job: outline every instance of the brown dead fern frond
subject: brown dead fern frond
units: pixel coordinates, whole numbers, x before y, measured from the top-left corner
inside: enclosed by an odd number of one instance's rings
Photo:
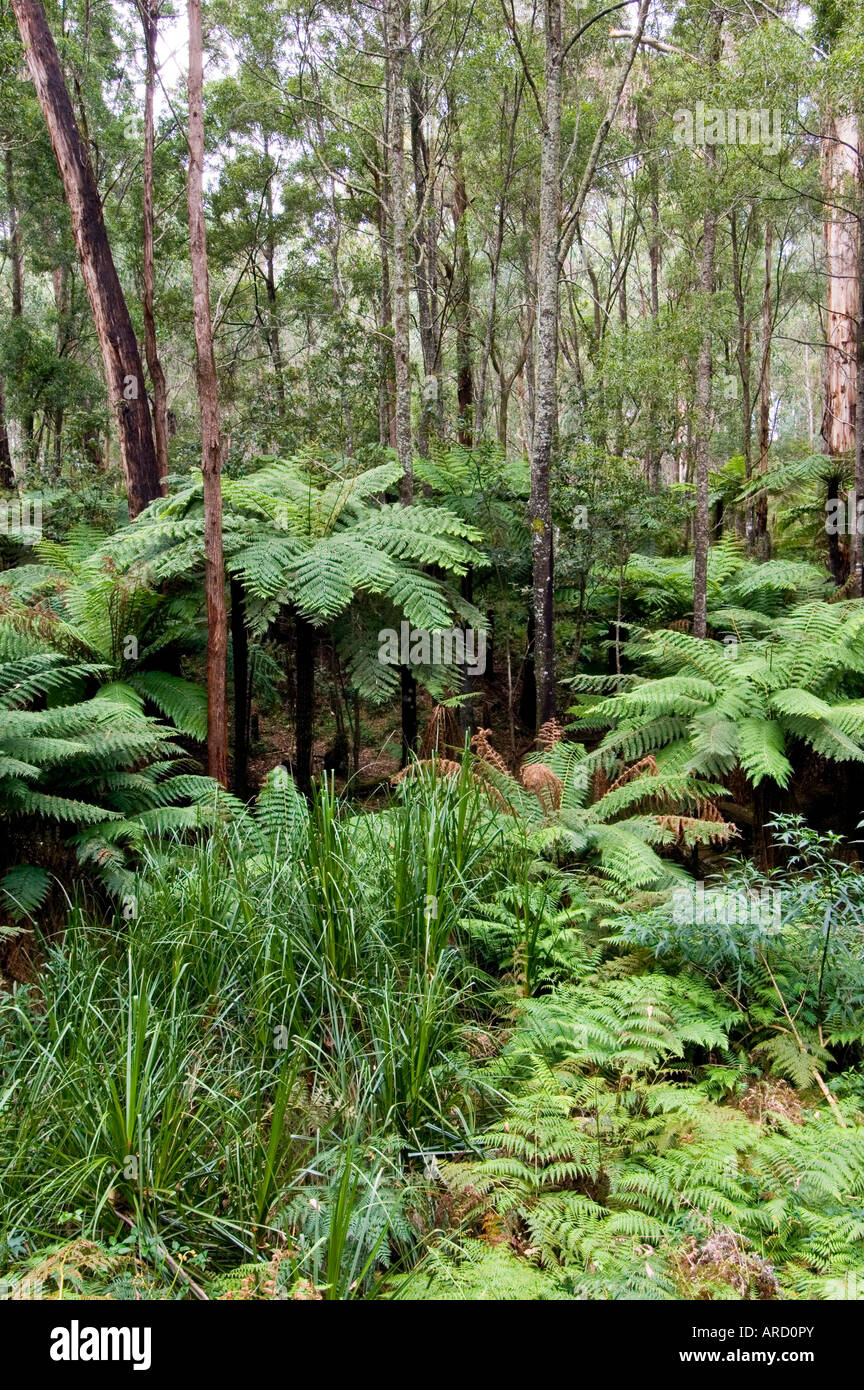
[[[522,767],[520,775],[523,787],[537,798],[545,814],[550,817],[559,810],[563,792],[563,781],[547,766],[537,763],[529,763]]]
[[[554,748],[556,744],[564,740],[565,734],[564,728],[555,717],[544,722],[537,735],[537,745],[539,750],[547,752]]]
[[[734,824],[712,817],[708,818],[673,814],[660,814],[653,817],[656,824],[673,834],[677,844],[682,847],[691,847],[700,843],[722,844],[739,835],[738,829]]]
[[[506,776],[511,776],[510,771],[505,761],[489,741],[490,728],[480,728],[471,740],[471,747],[478,759],[488,763]]]
[[[643,775],[659,776],[659,768],[655,757],[649,754],[624,770],[614,782],[607,786],[606,790],[611,793]]]

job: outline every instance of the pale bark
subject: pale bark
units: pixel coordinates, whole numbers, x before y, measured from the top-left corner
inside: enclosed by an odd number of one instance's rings
[[[562,228],[561,207],[561,129],[564,65],[567,52],[563,36],[563,0],[544,0],[545,74],[541,131],[540,207],[540,235],[537,274],[537,323],[535,373],[535,415],[532,435],[531,482],[529,510],[532,544],[532,593],[535,624],[535,654],[538,727],[556,714],[556,668],[554,644],[554,562],[550,478],[558,425],[557,361],[558,355],[560,270],[572,243],[602,149],[615,118],[647,19],[650,0],[641,0],[632,42],[608,101],[606,112],[596,132],[578,188]]]
[[[284,421],[286,414],[286,399],[283,362],[280,338],[275,267],[275,254],[274,211],[272,187],[273,174],[269,172],[265,190],[266,225],[264,250],[265,258],[265,283],[267,299],[267,316],[266,333],[268,346],[271,356],[276,388],[276,406],[279,419]],[[269,158],[269,146],[265,141],[265,155]]]
[[[532,586],[535,629],[534,658],[537,689],[536,723],[538,728],[556,713],[554,630],[554,566],[550,476],[557,431],[557,375],[559,291],[559,242],[561,222],[561,196],[560,191],[562,92],[564,53],[562,22],[562,0],[544,0],[545,84],[541,136],[540,202],[540,230],[537,274],[536,405],[533,435],[529,516],[531,533],[533,578]]]
[[[381,278],[381,288],[379,308],[379,440],[381,444],[392,448],[396,447],[395,396],[395,372],[392,335],[392,296],[390,280],[389,233],[387,207],[389,199],[387,192],[388,179],[381,180],[376,173],[375,178]]]
[[[139,0],[145,43],[145,90],[144,147],[142,189],[142,308],[145,336],[145,353],[153,393],[152,413],[157,464],[163,496],[167,491],[168,457],[167,400],[166,381],[158,350],[154,307],[155,285],[154,210],[154,162],[155,140],[154,101],[156,73],[156,49],[160,0]]]
[[[695,441],[696,509],[694,519],[694,594],[693,635],[702,638],[707,637],[707,591],[708,555],[710,542],[709,481],[712,414],[712,349],[711,314],[713,294],[717,217],[714,205],[716,152],[714,145],[706,145],[704,154],[705,164],[705,211],[703,217],[702,249],[699,280],[700,308],[704,326],[697,363]],[[723,11],[715,10],[711,13],[710,60],[712,67],[719,62],[721,54]]]
[[[217,379],[212,324],[203,193],[204,133],[203,84],[203,52],[201,0],[187,0],[189,31],[189,162],[187,187],[198,389],[202,440],[202,465],[205,526],[205,585],[208,631],[207,666],[208,718],[208,774],[227,788],[227,759],[228,753],[226,685],[227,617],[222,532],[221,437]]]
[[[745,277],[745,262],[753,213],[752,208],[745,229],[743,243],[739,244],[739,226],[737,212],[733,211],[730,217],[732,256],[733,288],[737,313],[736,357],[742,394],[741,413],[741,438],[745,469],[745,480],[749,482],[752,472],[752,343],[751,324],[748,312]],[[752,502],[746,504],[745,532],[747,539],[748,549],[753,550],[754,510]]]
[[[709,323],[703,332],[697,364],[695,445],[696,461],[696,510],[694,520],[694,602],[693,635],[702,638],[707,635],[707,574],[710,537],[709,490],[710,450],[712,415],[712,336]],[[717,217],[710,202],[703,219],[702,251],[699,280],[700,310],[706,321],[710,311],[713,286]],[[711,172],[715,161],[714,148],[706,145],[705,154],[706,168]],[[710,180],[707,195],[709,200],[714,198]]]
[[[857,243],[858,239],[856,215],[848,207],[850,194],[854,193],[859,174],[859,138],[857,118],[853,115],[830,117],[823,147],[823,175],[826,203],[824,231],[827,276],[826,321],[827,340],[825,406],[821,433],[828,453],[833,456],[851,451],[855,441],[856,368],[856,325],[858,309]]]
[[[441,437],[443,433],[443,402],[440,339],[438,328],[438,289],[437,266],[438,217],[435,205],[435,189],[429,144],[424,134],[425,97],[422,82],[415,76],[408,85],[412,157],[415,190],[414,273],[418,312],[418,325],[425,379],[418,424],[418,449],[421,456],[427,456],[431,434]]]
[[[409,274],[409,241],[406,206],[405,153],[405,69],[407,38],[404,32],[405,18],[401,0],[384,0],[384,30],[389,100],[389,157],[390,223],[392,234],[392,289],[395,374],[395,416],[396,450],[402,469],[400,497],[405,506],[413,502],[413,448],[411,418]]]
[[[509,128],[505,171],[498,202],[494,243],[490,259],[490,277],[489,298],[483,346],[479,365],[475,412],[476,431],[478,438],[482,438],[484,432],[486,387],[488,368],[492,355],[495,327],[500,270],[508,203],[508,195],[513,173],[516,145],[516,130],[524,87],[524,79],[515,82],[512,113]],[[507,433],[506,409],[510,388],[502,382],[499,391],[499,401],[503,406],[504,419],[499,419],[499,440],[503,436],[505,449]]]
[[[864,233],[864,203],[859,203],[859,214],[857,256],[857,283],[858,297],[856,335],[856,394],[855,417],[855,485],[856,507],[859,499],[864,498]],[[864,537],[856,519],[855,530],[850,538],[851,560],[854,579],[854,594],[859,598],[864,596]]]
[[[771,371],[771,346],[773,327],[772,284],[773,228],[771,221],[767,218],[765,230],[763,295],[761,317],[760,401],[759,459],[759,474],[767,472],[770,441]],[[764,561],[770,559],[770,538],[768,532],[768,494],[763,492],[757,499],[754,516],[754,552],[757,558]]]

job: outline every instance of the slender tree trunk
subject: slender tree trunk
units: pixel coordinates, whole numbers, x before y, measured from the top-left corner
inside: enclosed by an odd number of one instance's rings
[[[858,234],[856,217],[849,208],[850,196],[854,199],[859,172],[859,137],[857,117],[851,115],[830,118],[823,147],[823,179],[827,207],[824,231],[827,277],[827,347],[825,403],[822,431],[827,453],[832,456],[849,453],[853,450],[856,400],[856,321],[858,309]]]
[[[534,638],[534,663],[537,694],[536,717],[537,728],[556,714],[556,675],[554,641],[554,564],[550,474],[557,433],[557,377],[559,290],[559,243],[561,219],[560,183],[562,92],[564,49],[562,29],[562,0],[544,0],[545,64],[545,85],[541,140],[540,201],[540,235],[537,273],[536,412],[534,424],[529,511],[532,547]]]
[[[87,152],[75,119],[56,48],[40,0],[13,0],[13,7],[36,93],[42,108],[64,186],[84,281],[87,289],[104,364],[108,388],[116,419],[131,516],[135,516],[162,492],[138,346],[109,245],[99,195]]]
[[[154,100],[156,73],[156,49],[160,0],[140,0],[145,44],[145,94],[142,211],[143,234],[142,243],[142,304],[146,356],[153,394],[153,424],[157,464],[163,496],[167,493],[168,457],[167,399],[166,381],[158,350],[154,308],[155,286],[154,213],[154,161],[155,139]]]
[[[732,249],[733,286],[737,312],[737,327],[736,358],[742,393],[741,418],[741,436],[745,470],[745,480],[749,482],[752,474],[752,395],[751,376],[752,360],[751,325],[748,316],[744,274],[747,234],[743,248],[739,244],[737,212],[733,211],[730,217],[730,226]],[[752,554],[754,538],[754,510],[752,502],[748,501],[746,505],[745,531],[748,549]],[[751,207],[750,218],[755,216]]]
[[[864,201],[859,206],[859,214],[857,244],[857,272],[858,306],[856,332],[856,391],[855,414],[855,484],[856,514],[850,540],[852,568],[854,575],[854,592],[857,597],[864,597],[864,534],[858,520],[864,495]],[[864,178],[860,182],[864,188]]]
[[[65,355],[68,339],[69,318],[71,309],[68,268],[62,265],[52,270],[52,280],[54,292],[56,318],[55,349],[58,359]],[[53,413],[54,436],[53,441],[53,476],[58,479],[62,476],[63,450],[64,408],[62,401],[57,404]]]
[[[389,201],[387,190],[389,179],[381,181],[376,172],[375,179],[377,197],[376,201],[381,269],[381,284],[379,324],[379,442],[385,446],[396,448],[395,387],[395,368],[393,352],[392,323],[392,295],[390,281],[389,235],[387,205]],[[387,160],[385,139],[384,158],[385,165]]]
[[[425,96],[420,77],[414,76],[408,86],[412,156],[414,176],[416,219],[414,235],[414,273],[418,312],[418,326],[424,369],[424,386],[418,422],[418,450],[421,456],[428,457],[430,437],[441,433],[441,368],[437,324],[437,220],[429,147],[423,131],[423,120],[425,113]]]
[[[406,45],[404,8],[400,0],[385,0],[384,12],[389,98],[390,223],[392,230],[392,287],[396,401],[395,407],[396,449],[402,468],[400,499],[405,506],[413,502],[413,448],[411,418],[409,274],[409,251],[406,206],[405,154],[405,75]]]
[[[712,407],[712,337],[709,326],[703,333],[698,357],[696,391],[696,510],[694,520],[694,604],[693,635],[704,638],[707,634],[707,578],[710,537],[709,484]],[[702,315],[709,315],[713,284],[716,231],[716,213],[709,207],[703,219],[703,242],[699,284]],[[713,147],[706,145],[705,154],[706,166],[710,169],[715,161]],[[713,199],[713,188],[707,195]]]
[[[504,181],[499,200],[494,245],[490,260],[489,300],[486,321],[483,347],[480,359],[475,409],[476,432],[479,439],[483,437],[485,423],[485,407],[488,366],[492,357],[494,338],[500,268],[507,214],[507,196],[511,180],[515,151],[515,134],[523,87],[521,82],[514,85],[514,101],[511,121]],[[506,440],[506,421],[503,432]]]
[[[284,421],[286,416],[286,397],[277,305],[277,294],[275,270],[275,244],[272,184],[273,173],[268,175],[265,193],[266,220],[265,243],[265,279],[267,299],[267,339],[275,377],[277,414],[280,420]],[[269,156],[269,147],[265,141],[265,155]]]
[[[384,31],[389,102],[389,152],[390,224],[392,231],[392,287],[395,375],[395,420],[396,450],[402,469],[400,500],[403,506],[411,506],[414,496],[413,452],[410,371],[409,246],[406,203],[405,154],[405,68],[408,40],[405,33],[406,15],[402,0],[384,0]],[[404,767],[417,742],[417,682],[409,667],[401,667],[402,761]]]
[[[499,388],[497,433],[498,441],[502,451],[506,455],[508,440],[508,426],[509,402],[511,387],[503,372],[499,377]]]
[[[710,536],[709,481],[712,414],[712,339],[710,319],[713,294],[717,219],[714,203],[716,195],[714,180],[716,157],[714,145],[705,145],[705,186],[706,208],[703,219],[702,253],[699,280],[700,310],[704,325],[697,366],[695,451],[696,511],[694,519],[694,598],[693,635],[702,638],[707,637],[707,585]],[[719,62],[721,51],[722,11],[714,10],[711,17],[712,28],[710,61],[713,67]]]
[[[655,326],[659,319],[659,282],[662,263],[662,246],[660,222],[660,186],[657,154],[650,150],[647,155],[649,186],[650,232],[649,247],[650,289],[650,314]],[[649,447],[646,472],[648,484],[652,491],[658,492],[660,488],[661,447],[658,437],[657,400],[652,392],[649,402],[650,412]]]
[[[7,204],[9,223],[8,247],[11,265],[11,293],[13,318],[20,319],[23,315],[23,260],[21,232],[19,222],[13,157],[11,149],[7,148],[4,157]]]
[[[773,327],[772,286],[773,225],[767,218],[765,229],[765,258],[761,324],[760,398],[759,473],[763,474],[767,471],[770,442],[771,370],[771,343]],[[754,515],[754,553],[757,559],[764,561],[770,559],[770,538],[768,532],[768,502],[767,493],[762,493],[757,500]]]
[[[212,326],[203,193],[204,142],[202,0],[187,0],[189,31],[189,127],[188,212],[192,274],[198,388],[202,439],[203,498],[205,521],[205,584],[208,630],[207,669],[208,715],[208,774],[226,787],[228,782],[228,748],[226,687],[227,621],[222,531],[221,442],[218,388]]]
[[[578,187],[563,227],[561,216],[561,129],[564,64],[567,50],[563,39],[563,0],[544,0],[545,80],[541,134],[540,189],[540,230],[537,269],[537,322],[535,376],[535,411],[532,434],[529,513],[532,543],[532,590],[535,625],[535,659],[538,728],[556,714],[556,672],[554,642],[554,550],[551,505],[551,471],[558,426],[557,361],[558,355],[560,270],[572,243],[602,150],[617,113],[621,97],[644,31],[650,0],[640,0],[636,24],[625,61],[617,74],[604,117],[598,125]]]
[[[456,343],[458,440],[463,446],[472,447],[474,435],[474,396],[471,339],[471,310],[470,251],[467,228],[468,197],[464,179],[461,144],[457,126],[455,133],[452,207],[455,235],[454,276],[454,296],[456,331]]]
[[[11,270],[11,305],[13,322],[20,325],[23,319],[23,248],[18,209],[13,155],[11,149],[7,148],[4,157],[4,166],[9,229],[8,248]],[[15,420],[15,440],[10,442],[14,472],[24,472],[31,459],[33,424],[33,411],[28,409],[20,420]]]

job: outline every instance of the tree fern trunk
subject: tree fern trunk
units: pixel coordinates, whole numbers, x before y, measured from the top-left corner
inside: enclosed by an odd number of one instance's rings
[[[0,488],[11,490],[15,484],[5,411],[5,402],[2,379],[0,379]]]
[[[317,648],[317,633],[313,625],[295,610],[295,659],[296,663],[295,728],[296,746],[294,768],[295,779],[299,790],[307,797],[311,794],[312,765],[314,722],[315,663]]]
[[[248,734],[249,684],[248,635],[246,627],[244,594],[240,580],[232,578],[230,586],[234,700],[234,750],[233,785],[235,795],[245,800],[248,794]]]
[[[468,736],[474,732],[475,725],[473,699],[474,686],[472,676],[466,659],[462,683],[462,694],[468,697],[460,706],[459,716],[460,728],[463,737]],[[473,567],[469,567],[461,583],[461,591],[462,597],[473,604]]]
[[[401,679],[401,718],[402,736],[401,767],[407,766],[416,749],[418,731],[417,708],[417,682],[410,668],[403,665],[400,669]]]

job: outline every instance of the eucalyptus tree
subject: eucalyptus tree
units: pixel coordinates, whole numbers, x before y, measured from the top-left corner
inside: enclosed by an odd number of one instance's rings
[[[106,232],[100,196],[84,140],[78,127],[57,50],[41,0],[12,0],[29,71],[44,115],[62,179],[81,266],[102,354],[109,395],[116,419],[131,515],[135,516],[162,491],[138,344]]]

